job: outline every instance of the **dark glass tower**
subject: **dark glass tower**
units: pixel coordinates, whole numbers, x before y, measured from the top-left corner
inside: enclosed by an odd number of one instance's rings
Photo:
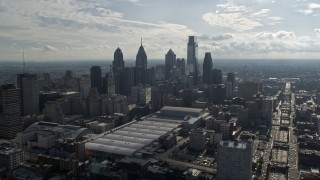
[[[102,74],[100,66],[92,66],[90,70],[91,86],[91,88],[96,87],[98,89],[99,93],[102,93],[103,88],[102,83]]]
[[[117,69],[122,68],[123,68],[125,63],[124,62],[123,58],[123,54],[120,48],[118,47],[114,53],[113,67],[112,68],[114,73]]]
[[[208,85],[212,84],[212,71],[213,65],[212,60],[211,53],[207,52],[205,54],[203,65],[203,83],[206,83]]]
[[[174,80],[176,60],[176,56],[172,50],[170,49],[166,55],[165,56],[165,76],[166,80]]]

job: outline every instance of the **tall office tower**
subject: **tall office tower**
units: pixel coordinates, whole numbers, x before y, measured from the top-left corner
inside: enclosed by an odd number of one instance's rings
[[[221,84],[222,82],[222,70],[220,69],[213,69],[212,74],[212,83],[215,84]]]
[[[155,73],[155,80],[158,81],[163,81],[165,78],[165,65],[161,64],[157,65],[156,64]]]
[[[219,180],[232,179],[244,180],[248,180],[252,179],[252,144],[251,142],[225,141],[220,141],[218,145],[217,164],[217,179]]]
[[[79,82],[80,94],[81,100],[85,100],[87,97],[90,91],[91,86],[91,82],[90,77],[89,75],[82,75],[80,78]]]
[[[21,102],[21,113],[23,116],[27,115],[38,114],[39,112],[39,82],[36,74],[30,74],[24,73],[26,74],[18,74],[17,77],[17,87],[20,88],[21,96],[20,94]]]
[[[172,50],[171,48],[165,56],[165,79],[168,80],[172,81],[176,79],[174,77],[175,75],[175,70],[176,60],[176,56]]]
[[[73,71],[69,70],[67,70],[65,76],[63,77],[64,83],[64,87],[69,90],[74,91],[79,91],[79,81],[78,79],[74,77],[74,75]]]
[[[150,84],[148,85],[153,86],[155,84],[156,78],[155,80],[156,74],[156,68],[154,67],[150,67],[152,68],[148,68],[147,71],[147,79],[146,77],[147,84]]]
[[[114,58],[112,66],[113,67],[113,71],[114,73],[117,69],[122,68],[124,67],[125,63],[123,59],[123,54],[120,48],[118,47],[114,53]]]
[[[125,67],[118,70],[118,78],[115,80],[119,82],[116,82],[116,84],[119,84],[119,93],[120,95],[131,96],[131,88],[134,84],[134,68]]]
[[[114,73],[113,73],[111,68],[110,67],[110,72],[108,73],[107,82],[107,93],[110,94],[116,94],[115,89],[116,89],[115,86],[115,80]]]
[[[186,70],[185,72],[186,67],[185,60],[184,58],[178,58],[176,62],[175,77],[176,80],[180,82],[182,82],[185,80],[185,76]]]
[[[227,81],[228,81],[234,84],[235,82],[235,74],[233,72],[229,72],[227,75]]]
[[[102,114],[102,106],[101,95],[99,93],[97,88],[96,87],[92,87],[90,91],[88,96],[86,100],[86,105],[87,115],[90,117],[94,117],[98,116]]]
[[[246,82],[238,84],[238,91],[239,97],[244,99],[245,100],[253,100],[253,96],[259,92],[261,93],[262,91],[262,87],[261,83],[257,82]]]
[[[102,74],[100,66],[92,66],[90,70],[91,87],[91,88],[95,87],[97,88],[99,93],[101,94],[103,90],[102,83]]]
[[[196,85],[197,83],[199,73],[198,64],[198,45],[197,40],[195,36],[189,36],[189,39],[187,47],[187,72],[189,76],[193,76],[193,84]]]
[[[206,85],[210,85],[212,82],[212,77],[213,65],[212,60],[211,53],[207,52],[205,54],[203,65],[203,83],[208,84]]]
[[[0,88],[0,138],[8,139],[12,139],[15,138],[16,134],[22,131],[21,117],[20,108],[20,90],[16,88],[13,84],[5,84],[7,85],[2,85]]]
[[[147,82],[146,76],[147,74],[147,55],[142,44],[142,39],[141,41],[141,45],[136,56],[136,80],[135,84],[140,84],[138,83],[146,84]]]
[[[261,121],[262,119],[261,125],[263,125],[270,126],[272,122],[273,114],[273,108],[274,104],[273,104],[274,102],[272,98],[268,97],[264,97],[262,100],[262,104],[261,113],[262,118]]]

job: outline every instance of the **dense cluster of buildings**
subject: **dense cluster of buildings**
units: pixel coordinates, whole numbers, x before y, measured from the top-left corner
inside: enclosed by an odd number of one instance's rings
[[[27,73],[17,74],[17,84],[3,84],[0,88],[0,138],[5,140],[0,142],[0,177],[26,179],[48,179],[52,178],[79,179],[140,179],[144,178],[177,179],[241,179],[264,178],[264,174],[270,172],[271,176],[280,176],[290,162],[288,148],[291,138],[293,104],[297,104],[294,110],[297,136],[299,165],[304,166],[301,177],[319,177],[319,150],[320,118],[318,106],[319,93],[315,96],[306,92],[300,91],[295,94],[295,98],[291,98],[291,92],[281,89],[287,80],[277,79],[261,81],[248,80],[247,74],[242,75],[237,72],[224,72],[220,69],[215,68],[210,51],[204,54],[202,72],[199,66],[197,37],[189,36],[187,47],[187,58],[178,58],[172,49],[166,53],[163,64],[148,68],[148,60],[142,41],[138,50],[134,67],[125,66],[124,56],[120,47],[115,50],[112,65],[107,73],[103,74],[104,68],[100,66],[91,66],[90,74],[76,75],[72,70],[67,70],[64,76],[56,79],[52,78],[48,72],[41,76]],[[270,158],[269,162],[264,162],[263,156]],[[276,90],[269,90],[272,85]],[[277,121],[279,110],[281,115]],[[265,149],[266,154],[260,153]]]

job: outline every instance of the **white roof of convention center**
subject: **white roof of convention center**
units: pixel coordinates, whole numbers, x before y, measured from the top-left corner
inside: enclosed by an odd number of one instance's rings
[[[85,149],[87,150],[91,150],[103,152],[115,154],[118,154],[128,156],[132,155],[136,150],[134,149],[120,147],[116,146],[104,145],[96,143],[86,143],[85,145]]]
[[[153,126],[160,126],[172,128],[176,128],[180,125],[176,123],[158,122],[152,121],[151,121],[145,120],[147,121],[140,121],[136,123],[139,124]]]
[[[133,132],[137,132],[149,134],[159,135],[163,135],[167,133],[167,131],[161,131],[149,129],[138,128],[132,127],[126,127],[121,130],[123,130]]]
[[[115,146],[126,148],[135,149],[140,149],[144,147],[145,145],[145,144],[129,142],[125,141],[121,141],[109,139],[101,138],[99,138],[95,140],[94,139],[93,143],[102,144],[104,145]]]
[[[152,139],[140,138],[130,136],[126,136],[113,134],[107,134],[107,135],[102,137],[102,138],[109,139],[117,140],[122,141],[132,142],[136,143],[147,144],[152,142],[153,141]]]
[[[162,131],[166,131],[168,132],[173,130],[174,128],[165,127],[161,126],[152,126],[140,124],[133,124],[129,126],[131,127],[140,128],[147,129],[158,130]]]

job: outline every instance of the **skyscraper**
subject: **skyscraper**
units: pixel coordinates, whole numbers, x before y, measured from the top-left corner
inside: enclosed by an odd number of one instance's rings
[[[218,145],[217,164],[217,180],[231,179],[248,180],[252,179],[252,146],[251,142],[225,141],[220,141]]]
[[[111,68],[110,67],[110,71],[107,78],[107,93],[110,94],[116,94],[115,89],[116,89],[115,86],[115,80],[114,73],[113,73]]]
[[[123,59],[123,54],[120,48],[118,47],[114,53],[113,67],[113,71],[114,73],[117,69],[122,68],[123,68],[125,63]]]
[[[20,111],[20,90],[16,88],[13,84],[5,84],[7,85],[2,85],[0,88],[0,138],[8,139],[12,139],[15,138],[16,134],[22,130],[21,118]]]
[[[176,57],[176,56],[172,50],[171,48],[165,56],[165,76],[166,80],[172,80],[170,81],[174,80],[175,73]]]
[[[100,66],[92,66],[90,70],[91,87],[91,88],[95,87],[97,88],[99,93],[102,93],[102,74]]]
[[[213,65],[212,60],[211,53],[207,52],[205,54],[203,65],[203,82],[207,84],[208,85],[210,85],[212,82],[212,71]]]
[[[189,36],[189,39],[187,49],[187,71],[189,76],[193,76],[194,84],[197,84],[198,74],[199,76],[198,63],[198,45],[197,40],[195,36]]]
[[[183,82],[185,79],[186,68],[185,59],[183,58],[178,58],[176,62],[175,75],[175,80],[181,82]]]
[[[22,74],[18,74],[17,77],[17,87],[20,88],[21,96],[20,95],[21,103],[21,113],[23,116],[28,115],[38,114],[39,112],[39,82],[36,74],[31,74],[26,73]]]
[[[220,69],[213,69],[212,74],[212,83],[215,84],[221,84],[222,82],[222,70]]]
[[[118,78],[115,80],[119,81],[115,83],[118,84],[119,84],[119,93],[120,95],[131,96],[131,88],[134,84],[134,69],[130,67],[124,67],[126,68],[121,68],[118,72]]]
[[[142,39],[141,41],[141,45],[136,56],[136,82],[135,82],[136,84],[143,83],[141,84],[146,84],[147,66],[147,55],[142,44]]]

